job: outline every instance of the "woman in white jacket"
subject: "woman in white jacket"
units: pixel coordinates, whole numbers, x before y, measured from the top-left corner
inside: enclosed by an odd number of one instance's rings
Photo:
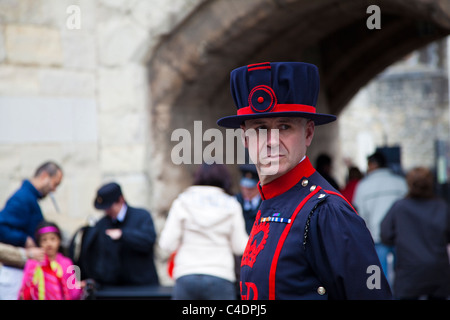
[[[225,165],[217,164],[202,164],[195,176],[194,183],[178,196],[172,205],[160,237],[159,244],[161,248],[172,253],[176,251],[173,273],[176,282],[173,292],[172,298],[186,300],[206,299],[215,300],[230,300],[236,298],[234,255],[242,255],[248,239],[240,203],[230,194],[231,178]]]

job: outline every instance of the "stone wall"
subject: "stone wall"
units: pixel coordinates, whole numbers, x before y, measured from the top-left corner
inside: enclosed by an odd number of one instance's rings
[[[57,213],[50,199],[41,200],[41,206],[46,218],[58,223],[64,231],[67,242],[75,230],[90,220],[98,218],[103,214],[93,208],[94,193],[102,183],[115,180],[122,185],[125,197],[131,205],[144,207],[153,211],[155,193],[152,188],[153,170],[153,150],[159,147],[152,145],[150,130],[151,118],[151,96],[149,88],[147,64],[156,45],[202,2],[202,0],[75,0],[12,0],[0,2],[0,200],[2,207],[10,195],[20,186],[22,179],[31,177],[38,165],[51,158],[61,165],[65,174],[62,183],[55,194],[61,212]],[[163,221],[155,218],[157,229],[161,229]]]
[[[91,217],[97,217],[101,214],[95,210],[92,205],[96,189],[104,182],[114,179],[121,183],[126,197],[132,205],[151,208],[152,203],[149,155],[149,107],[148,72],[146,64],[151,53],[161,37],[171,31],[200,1],[170,1],[158,0],[146,1],[74,0],[20,0],[0,2],[0,166],[0,203],[4,203],[13,191],[19,187],[22,179],[30,177],[38,165],[51,158],[62,165],[65,177],[55,196],[62,211],[59,215],[48,198],[41,202],[46,218],[57,221],[69,235]]]

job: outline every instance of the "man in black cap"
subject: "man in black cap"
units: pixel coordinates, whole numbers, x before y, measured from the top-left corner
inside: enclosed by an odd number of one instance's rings
[[[157,273],[154,263],[153,248],[156,238],[156,233],[150,213],[146,210],[129,206],[124,197],[119,184],[113,182],[104,185],[98,189],[94,204],[95,208],[105,212],[105,216],[97,222],[93,230],[89,231],[83,243],[83,249],[84,261],[88,261],[88,266],[84,265],[89,276],[101,284],[114,285],[155,285],[159,284]]]

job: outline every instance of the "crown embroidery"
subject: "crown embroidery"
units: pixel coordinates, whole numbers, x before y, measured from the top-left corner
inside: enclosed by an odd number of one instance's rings
[[[256,260],[257,255],[262,251],[266,243],[269,233],[269,222],[262,222],[260,219],[260,211],[257,216],[248,241],[243,257],[241,261],[241,267],[246,265],[252,268]],[[263,233],[261,241],[257,245],[257,239],[254,237],[261,232]]]

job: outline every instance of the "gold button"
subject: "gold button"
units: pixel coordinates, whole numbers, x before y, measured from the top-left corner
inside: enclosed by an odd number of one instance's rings
[[[325,288],[321,286],[319,288],[318,286],[317,293],[320,295],[324,295],[326,292]]]
[[[311,193],[312,192],[316,189],[316,185],[312,185],[310,188]]]
[[[303,187],[306,187],[307,186],[309,181],[306,179],[304,179],[304,181],[303,179],[301,183]]]

